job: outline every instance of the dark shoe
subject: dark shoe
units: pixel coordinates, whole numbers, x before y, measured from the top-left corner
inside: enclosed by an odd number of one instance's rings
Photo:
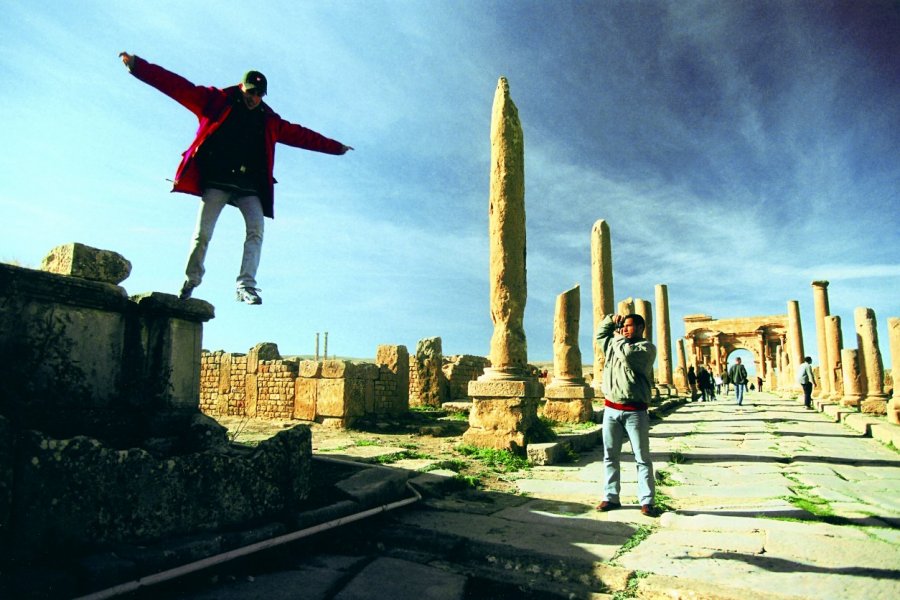
[[[252,305],[258,305],[262,304],[262,300],[258,292],[262,291],[257,288],[248,287],[244,288],[238,288],[236,291],[236,297],[237,301]]]
[[[618,502],[603,500],[596,508],[597,510],[605,512],[612,510],[621,508],[621,504]]]
[[[642,505],[640,510],[642,515],[649,517],[656,517],[657,515],[656,510],[654,506],[649,504]]]
[[[182,300],[185,300],[191,297],[193,290],[196,286],[188,281],[185,281],[181,289],[178,297]]]

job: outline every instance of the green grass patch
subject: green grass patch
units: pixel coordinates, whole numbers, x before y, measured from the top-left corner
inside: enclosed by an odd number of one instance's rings
[[[617,559],[637,546],[647,538],[656,528],[655,526],[645,525],[641,525],[635,532],[619,549],[610,560],[610,563],[615,563]]]
[[[680,482],[673,479],[671,474],[668,470],[660,469],[655,471],[655,478],[657,485],[671,487],[681,485]]]
[[[494,471],[503,473],[516,471],[530,468],[531,464],[525,459],[507,450],[500,450],[484,448],[479,448],[469,445],[460,445],[455,450],[461,454],[475,459],[483,463]]]
[[[657,488],[654,494],[654,505],[657,510],[663,512],[675,511],[674,500],[669,495]]]
[[[376,457],[375,462],[379,464],[390,464],[400,460],[413,459],[431,459],[433,457],[424,453],[418,452],[411,450],[406,450]]]
[[[382,443],[376,440],[366,439],[360,439],[354,441],[354,445],[358,447],[377,446]]]
[[[440,420],[452,421],[461,422],[468,422],[469,418],[468,414],[460,412],[449,412],[446,416],[441,418]]]
[[[554,422],[541,416],[537,422],[533,423],[526,433],[526,444],[535,443],[545,443],[554,441],[558,437],[554,429]]]

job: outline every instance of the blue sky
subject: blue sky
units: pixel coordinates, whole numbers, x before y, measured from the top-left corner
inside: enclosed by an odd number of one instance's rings
[[[357,148],[342,158],[279,146],[276,155],[276,219],[268,220],[259,279],[264,305],[242,306],[232,298],[244,229],[238,210],[225,210],[209,249],[206,279],[194,295],[215,304],[217,317],[204,328],[204,348],[243,352],[259,341],[275,341],[283,354],[312,354],[316,332],[329,332],[329,354],[371,358],[378,344],[405,344],[413,353],[418,339],[441,335],[445,354],[489,354],[490,335],[487,221],[491,104],[498,77],[506,76],[525,131],[528,297],[525,321],[530,361],[550,361],[555,297],[579,282],[582,292],[581,348],[590,363],[590,230],[596,219],[607,219],[612,230],[615,296],[654,299],[654,284],[668,284],[674,339],[684,335],[682,316],[701,312],[717,318],[786,314],[788,300],[799,299],[806,352],[817,359],[811,281],[828,279],[832,314],[842,316],[845,347],[855,347],[853,308],[874,308],[886,367],[890,365],[886,319],[900,314],[900,8],[896,2],[713,1],[709,2],[425,1],[133,2],[6,0],[0,30],[0,77],[6,84],[0,187],[0,259],[35,267],[51,247],[73,241],[118,251],[133,263],[127,292],[178,291],[199,200],[168,190],[181,153],[191,141],[197,122],[187,110],[127,74],[116,54],[128,50],[202,85],[231,86],[250,68],[269,76],[269,104],[282,116]]]

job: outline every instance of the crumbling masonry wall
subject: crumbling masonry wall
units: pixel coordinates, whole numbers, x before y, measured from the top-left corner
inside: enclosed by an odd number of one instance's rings
[[[347,427],[359,418],[367,415],[398,414],[409,409],[409,354],[404,346],[379,346],[376,363],[355,363],[343,360],[312,361],[280,357],[275,343],[258,344],[247,354],[204,351],[201,363],[200,409],[209,416],[244,416],[252,418],[297,419],[338,427]]]

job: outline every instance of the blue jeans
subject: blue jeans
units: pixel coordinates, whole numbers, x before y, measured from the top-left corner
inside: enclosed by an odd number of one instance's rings
[[[745,387],[746,389],[746,384],[735,384],[735,392],[737,401],[737,405],[742,405],[744,393]]]
[[[649,445],[649,416],[647,410],[635,411],[622,411],[606,406],[603,415],[602,431],[604,451],[604,462],[606,479],[604,491],[604,500],[618,502],[621,489],[620,464],[620,457],[624,434],[628,436],[635,458],[639,501],[642,505],[653,504],[655,489],[655,480]]]
[[[204,190],[186,270],[186,279],[195,287],[199,285],[205,272],[204,263],[207,249],[220,214],[225,205],[231,203],[241,211],[245,222],[245,237],[240,274],[237,278],[237,288],[256,288],[256,274],[260,260],[264,229],[264,217],[260,199],[254,195],[240,195],[239,193],[212,188],[208,188]]]

